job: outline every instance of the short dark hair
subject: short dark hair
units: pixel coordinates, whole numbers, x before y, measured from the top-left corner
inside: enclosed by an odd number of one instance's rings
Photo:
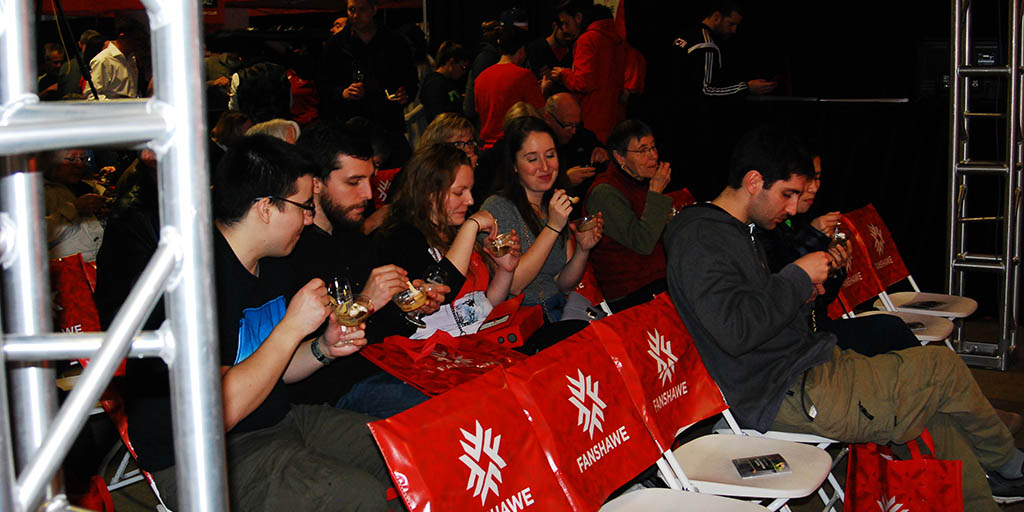
[[[759,171],[764,181],[764,188],[768,189],[777,181],[789,179],[794,175],[813,177],[813,161],[797,137],[779,128],[771,126],[761,126],[745,134],[737,143],[731,155],[729,171],[729,188],[740,189],[744,176],[751,170]]]
[[[709,0],[703,4],[703,9],[701,13],[701,18],[709,17],[716,13],[720,13],[722,17],[727,17],[734,12],[738,13],[742,13],[743,9],[740,3],[734,0]]]
[[[499,39],[499,47],[502,55],[513,55],[521,48],[525,47],[528,42],[528,33],[524,30],[511,24],[505,24],[502,29],[501,35]]]
[[[607,140],[607,147],[612,150],[622,155],[626,154],[630,141],[634,139],[639,139],[653,134],[650,126],[640,120],[630,119],[626,119],[616,124],[612,130]]]
[[[462,45],[454,41],[449,40],[442,43],[439,48],[436,55],[435,62],[436,67],[445,65],[448,61],[453,59],[457,62],[465,61],[467,62],[471,59],[471,55],[468,49]]]
[[[242,138],[229,148],[218,164],[212,182],[213,215],[215,220],[227,225],[235,224],[243,218],[256,200],[266,197],[286,197],[296,192],[296,180],[303,176],[315,174],[316,166],[300,149],[276,138],[264,135],[253,135]],[[272,201],[282,210],[285,204],[277,200]]]
[[[365,160],[372,158],[373,154],[369,137],[356,133],[346,126],[320,121],[308,125],[296,142],[297,147],[305,152],[316,166],[315,176],[322,180],[326,180],[332,171],[337,168],[337,156],[346,155]]]
[[[118,15],[115,20],[115,31],[119,37],[123,34],[128,37],[135,36],[147,36],[148,32],[145,26],[136,19],[126,15]]]
[[[562,0],[557,5],[555,11],[556,19],[558,14],[565,13],[571,16],[581,13],[593,5],[593,0]]]

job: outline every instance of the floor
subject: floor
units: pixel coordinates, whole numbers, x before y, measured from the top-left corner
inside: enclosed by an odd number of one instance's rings
[[[1024,415],[1024,363],[1019,356],[1006,372],[978,369],[971,369],[984,393],[995,407]],[[122,512],[151,511],[155,509],[156,500],[145,482],[137,483],[112,493],[116,510]],[[804,512],[819,511],[822,505],[815,496],[790,505],[794,512]],[[1006,512],[1024,512],[1024,502],[1002,507]],[[1016,447],[1024,449],[1024,429],[1016,435]]]

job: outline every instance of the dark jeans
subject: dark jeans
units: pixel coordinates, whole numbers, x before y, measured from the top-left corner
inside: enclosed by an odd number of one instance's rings
[[[893,351],[919,346],[921,345],[913,333],[900,318],[890,315],[873,315],[846,319],[818,321],[819,330],[835,333],[838,339],[837,345],[842,349],[849,349],[868,357]]]
[[[361,413],[380,418],[387,418],[428,400],[430,397],[388,373],[381,373],[370,377],[358,383],[347,393],[341,397],[334,406],[338,408]]]

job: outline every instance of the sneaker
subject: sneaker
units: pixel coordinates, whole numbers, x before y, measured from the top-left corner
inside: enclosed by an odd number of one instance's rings
[[[987,477],[995,502],[1002,504],[1009,504],[1024,501],[1024,477],[1015,479],[1007,479],[1003,477],[996,471],[987,472]]]

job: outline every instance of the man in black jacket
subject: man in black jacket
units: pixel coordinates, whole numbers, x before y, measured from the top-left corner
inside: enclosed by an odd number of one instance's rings
[[[377,25],[374,19],[377,9],[374,0],[347,0],[348,22],[343,30],[329,39],[324,51],[322,64],[323,74],[320,85],[321,103],[321,117],[330,120],[345,121],[356,116],[367,117],[385,128],[396,147],[401,143],[405,144],[403,135],[406,131],[403,109],[418,94],[418,77],[410,49],[402,37],[386,27]]]
[[[669,290],[679,314],[690,331],[701,357],[742,425],[764,431],[769,429],[807,432],[847,442],[907,443],[927,428],[936,441],[937,458],[962,460],[964,510],[999,510],[993,498],[1008,500],[1019,498],[1024,490],[1024,454],[1015,448],[1010,433],[981,392],[968,369],[956,354],[943,347],[917,347],[870,357],[837,348],[834,334],[814,331],[806,317],[829,272],[831,259],[825,252],[811,252],[772,274],[752,233],[754,225],[769,229],[796,212],[798,199],[811,172],[811,158],[790,138],[761,128],[742,137],[730,162],[730,183],[714,201],[686,208],[672,221],[666,232]]]

